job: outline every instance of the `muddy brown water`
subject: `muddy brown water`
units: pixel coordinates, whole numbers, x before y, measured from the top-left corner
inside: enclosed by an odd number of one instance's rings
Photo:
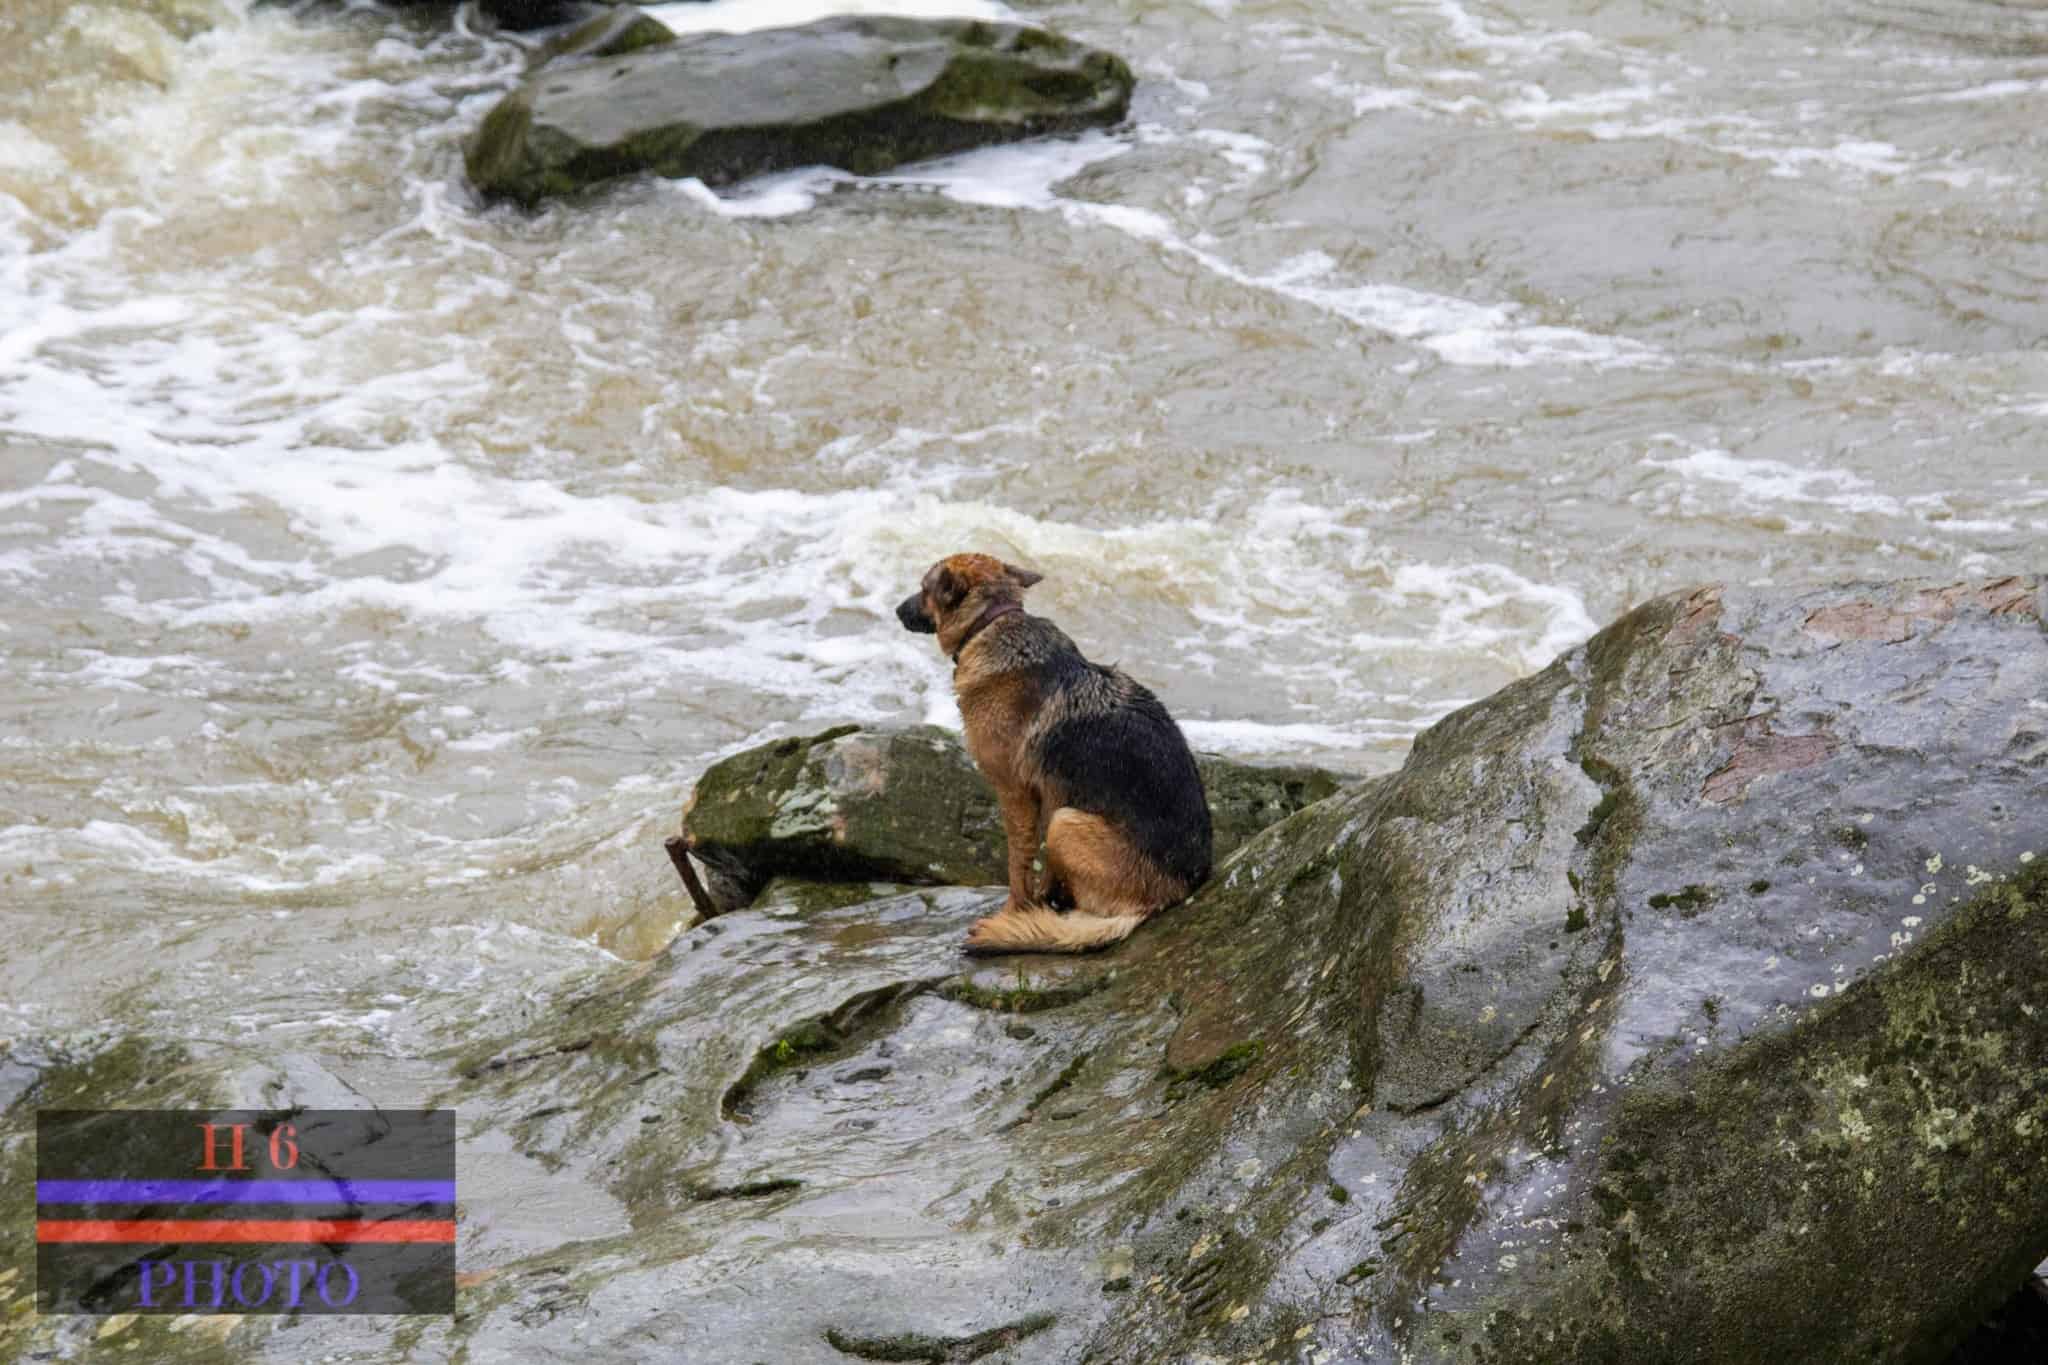
[[[384,10],[16,0],[0,17],[0,889],[0,1038],[94,1026],[407,1054],[454,1040],[560,977],[655,952],[685,912],[659,844],[694,773],[762,737],[842,723],[954,719],[942,661],[888,610],[938,554],[985,547],[1045,573],[1033,605],[1161,691],[1200,747],[1381,772],[1431,720],[1532,670],[1633,602],[1704,579],[1788,582],[2038,569],[2048,520],[2048,8],[2026,3],[1314,3],[1049,4],[1014,12],[1126,53],[1142,78],[1130,126],[1106,135],[981,153],[871,182],[800,173],[727,193],[645,180],[537,214],[482,207],[461,182],[460,141],[523,66],[514,42]],[[756,0],[712,12],[773,19]]]

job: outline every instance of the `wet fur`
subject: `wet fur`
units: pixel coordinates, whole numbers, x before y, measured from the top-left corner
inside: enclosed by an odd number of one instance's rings
[[[936,633],[941,649],[955,658],[955,684],[969,752],[997,792],[1008,845],[1009,899],[1001,912],[976,923],[966,946],[976,952],[1083,951],[1119,942],[1152,914],[1185,898],[1210,875],[1212,825],[1199,773],[1180,730],[1155,695],[1117,668],[1090,663],[1057,625],[1014,608],[1038,575],[984,555],[955,555],[932,567],[918,592],[897,609],[907,629]],[[1047,877],[1042,891],[1033,885],[1032,862],[1043,842]]]

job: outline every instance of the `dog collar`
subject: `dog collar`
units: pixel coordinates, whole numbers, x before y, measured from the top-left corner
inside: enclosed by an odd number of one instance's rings
[[[1014,602],[997,602],[986,609],[969,627],[950,657],[957,664],[960,655],[971,641],[997,619],[1009,614],[1022,612],[1021,604]]]

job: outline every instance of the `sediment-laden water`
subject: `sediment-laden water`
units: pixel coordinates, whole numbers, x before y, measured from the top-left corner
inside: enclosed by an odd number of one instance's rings
[[[888,610],[939,554],[984,547],[1045,573],[1032,605],[1160,691],[1199,747],[1384,771],[1427,723],[1533,669],[1630,603],[1707,578],[1776,583],[2039,568],[2048,514],[2048,10],[2034,3],[1423,3],[993,4],[1127,55],[1141,78],[1130,124],[1114,133],[980,152],[871,181],[802,172],[713,194],[692,183],[638,182],[536,214],[480,205],[462,180],[461,140],[525,66],[515,41],[384,9],[16,0],[0,18],[0,886],[0,1038],[97,1024],[405,1052],[514,1005],[549,975],[658,949],[686,907],[658,846],[694,773],[760,737],[851,721],[954,720],[943,661]],[[661,11],[676,27],[756,26],[813,11],[727,0]]]

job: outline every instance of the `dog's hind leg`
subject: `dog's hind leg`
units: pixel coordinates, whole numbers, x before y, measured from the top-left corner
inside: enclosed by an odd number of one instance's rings
[[[1116,825],[1102,816],[1063,806],[1054,812],[1047,825],[1046,856],[1049,878],[1066,888],[1077,913],[1109,917],[1144,917],[1183,897]]]
[[[975,953],[1084,952],[1109,946],[1129,936],[1152,913],[1186,895],[1157,870],[1114,824],[1100,816],[1063,806],[1054,812],[1045,829],[1047,885],[1065,891],[1075,908],[1064,915],[1038,905],[1008,904],[1001,913],[978,921],[967,939],[967,950]]]

